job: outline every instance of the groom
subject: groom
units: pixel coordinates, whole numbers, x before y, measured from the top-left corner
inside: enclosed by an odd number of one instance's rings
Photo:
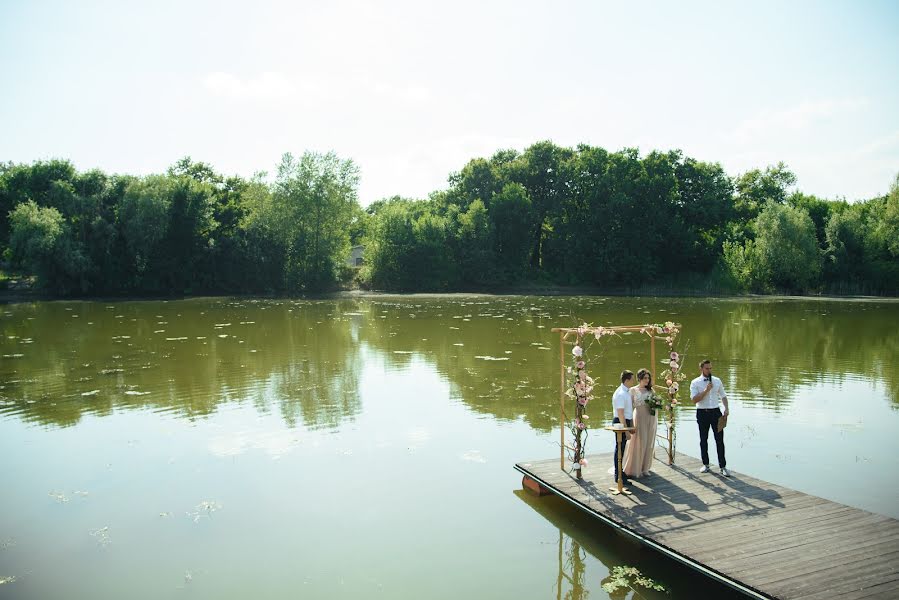
[[[613,415],[613,424],[618,423],[624,423],[626,427],[633,427],[633,405],[630,395],[630,388],[637,384],[632,372],[628,370],[624,370],[621,374],[621,384],[615,391],[612,397]],[[615,481],[618,481],[619,474],[618,469],[619,465],[618,461],[619,453],[618,439],[619,435],[616,434],[616,440],[615,451],[613,455]],[[631,434],[627,433],[620,438],[622,438],[620,451],[623,459],[627,441]],[[624,484],[629,484],[629,480],[625,475],[622,480]]]

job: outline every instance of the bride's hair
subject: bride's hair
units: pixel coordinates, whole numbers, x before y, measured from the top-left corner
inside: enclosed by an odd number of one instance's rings
[[[652,376],[651,372],[647,369],[643,368],[638,371],[636,376],[638,381],[642,381],[645,376],[649,376],[650,380],[648,384],[644,387],[649,390],[653,389],[652,388]]]

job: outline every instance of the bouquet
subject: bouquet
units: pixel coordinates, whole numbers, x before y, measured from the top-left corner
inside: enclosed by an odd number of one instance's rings
[[[648,408],[651,415],[655,416],[657,409],[661,409],[664,405],[664,399],[660,396],[655,393],[656,392],[651,392],[648,397],[646,397],[644,401]]]

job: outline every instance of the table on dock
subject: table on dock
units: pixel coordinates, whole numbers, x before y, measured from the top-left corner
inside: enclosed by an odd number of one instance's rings
[[[658,452],[650,476],[631,480],[632,495],[611,495],[608,490],[615,483],[607,470],[612,464],[612,454],[590,455],[582,479],[560,469],[559,458],[515,464],[515,468],[548,492],[555,493],[617,529],[711,577],[755,597],[816,599],[899,598],[899,520],[820,498],[732,471],[730,479],[720,476],[717,469],[700,475],[701,461],[678,453],[675,465],[668,466],[666,458]]]

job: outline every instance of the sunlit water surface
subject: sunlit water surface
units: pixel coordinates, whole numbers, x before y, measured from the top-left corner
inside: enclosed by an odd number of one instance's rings
[[[536,499],[523,493],[513,463],[558,456],[559,345],[553,326],[679,321],[684,325],[680,343],[691,377],[699,358],[709,356],[728,389],[733,414],[726,435],[729,466],[739,472],[878,513],[899,517],[899,303],[868,301],[413,296],[301,300],[196,299],[170,302],[46,302],[0,306],[0,451],[3,481],[0,509],[0,598],[230,598],[265,597],[504,598],[607,597],[600,585],[615,565],[633,565],[670,588],[675,599],[729,591],[617,535],[553,497]],[[612,418],[609,399],[621,369],[649,366],[648,345],[640,336],[621,336],[591,348],[591,374],[599,381],[598,398],[590,407],[593,424]],[[697,432],[692,410],[680,410],[678,452],[698,456]],[[612,450],[599,431],[590,438],[588,452]]]

